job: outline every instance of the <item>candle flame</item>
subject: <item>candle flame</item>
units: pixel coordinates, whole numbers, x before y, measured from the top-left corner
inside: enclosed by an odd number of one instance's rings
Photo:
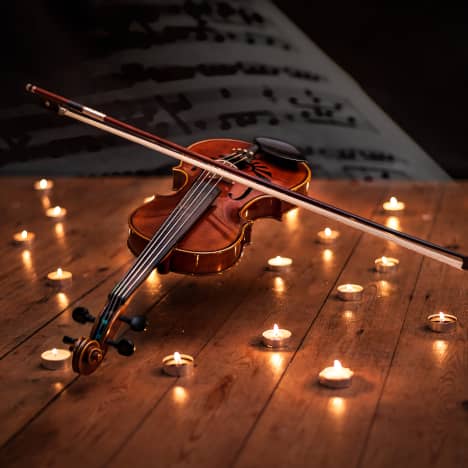
[[[61,212],[62,208],[59,206],[55,206],[53,209],[53,214],[55,215],[59,215]]]
[[[174,351],[173,357],[176,364],[180,364],[182,362],[180,353],[176,351],[175,353]]]
[[[330,237],[332,233],[332,230],[328,227],[327,226],[324,230],[324,234],[326,237]]]
[[[398,203],[398,199],[396,197],[392,196],[390,199],[390,203],[392,206],[396,206]]]
[[[55,356],[59,353],[58,352],[57,348],[53,348],[51,351],[54,356]]]
[[[342,365],[340,361],[338,360],[334,360],[334,366],[333,364],[334,369],[341,369],[342,367]]]
[[[23,230],[21,233],[22,240],[23,239],[27,239],[28,233],[28,231],[27,230]]]
[[[274,324],[273,328],[273,332],[274,336],[278,336],[279,332],[279,328],[277,324]]]
[[[62,268],[57,268],[57,271],[56,272],[58,277],[62,277],[63,276],[63,272]]]
[[[382,256],[381,259],[382,264],[387,265],[389,262],[387,258],[388,257]]]
[[[439,318],[441,322],[445,321],[445,314],[443,312],[439,312]]]
[[[46,179],[42,179],[39,181],[39,185],[40,189],[46,189],[48,184],[48,181]]]

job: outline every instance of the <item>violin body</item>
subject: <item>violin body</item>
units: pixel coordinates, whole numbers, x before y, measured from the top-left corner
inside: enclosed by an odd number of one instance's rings
[[[223,180],[217,186],[221,190],[215,201],[165,258],[157,267],[159,273],[173,272],[193,275],[219,273],[234,265],[242,255],[244,246],[250,242],[253,220],[266,217],[281,220],[282,214],[294,207],[286,203],[240,185]],[[201,172],[198,168],[182,163],[173,169],[173,187],[175,193],[168,195],[156,195],[155,199],[139,207],[130,215],[129,222],[130,234],[128,240],[129,249],[138,256],[149,241],[159,229],[165,220],[174,210]],[[242,168],[244,172],[267,178],[274,183],[301,193],[307,192],[311,175],[310,170],[305,163],[278,159],[260,153]],[[247,148],[252,144],[240,140],[226,139],[213,139],[195,143],[188,148],[216,160],[223,154],[230,154],[234,149]]]

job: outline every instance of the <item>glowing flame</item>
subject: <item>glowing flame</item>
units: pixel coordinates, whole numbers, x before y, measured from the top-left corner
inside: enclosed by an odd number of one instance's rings
[[[51,351],[54,356],[55,356],[59,353],[58,352],[57,348],[53,348]]]
[[[23,230],[21,233],[21,238],[23,239],[27,239],[28,234],[27,230]]]
[[[60,214],[62,210],[63,209],[59,206],[55,206],[53,209],[53,214],[57,216],[57,215],[61,215]]]
[[[444,322],[445,320],[445,314],[443,312],[439,312],[439,318],[441,322]]]
[[[59,278],[63,276],[63,272],[62,268],[57,268],[57,272],[56,270],[57,275]]]
[[[392,196],[390,199],[390,204],[392,207],[396,207],[398,204],[398,199],[396,197]]]
[[[177,365],[181,364],[182,361],[180,353],[176,351],[177,352],[174,352],[173,356],[174,360]]]
[[[274,324],[273,329],[273,334],[274,336],[278,336],[279,334],[279,328],[277,324]]]
[[[330,237],[332,233],[332,230],[328,227],[327,226],[324,230],[324,234],[326,237]]]
[[[383,265],[387,265],[389,262],[387,258],[388,257],[382,256],[381,259],[381,261]]]
[[[41,179],[39,182],[39,186],[42,190],[46,189],[48,185],[48,181],[45,179]]]
[[[337,370],[342,369],[342,365],[340,361],[338,360],[334,360],[334,364],[333,366],[335,370]]]

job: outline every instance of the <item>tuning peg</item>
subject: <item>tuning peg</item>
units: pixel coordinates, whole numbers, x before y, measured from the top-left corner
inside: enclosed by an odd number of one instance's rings
[[[80,307],[77,307],[73,310],[72,315],[73,320],[79,323],[84,324],[88,322],[94,322],[96,318],[92,315],[91,315],[88,309],[84,307],[78,306]]]
[[[146,330],[148,326],[148,322],[144,316],[138,316],[128,317],[121,315],[120,314],[119,319],[122,321],[128,324],[133,331],[138,331],[136,332],[144,331]]]
[[[135,345],[134,344],[131,340],[123,338],[117,342],[112,340],[107,340],[107,344],[116,348],[119,354],[123,355],[124,356],[130,356],[134,353],[135,349]]]
[[[73,338],[69,336],[63,336],[62,342],[65,344],[74,345],[77,340],[77,338]]]

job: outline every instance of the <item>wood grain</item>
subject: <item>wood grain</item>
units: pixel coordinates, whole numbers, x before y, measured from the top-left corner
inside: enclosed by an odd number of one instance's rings
[[[7,291],[0,317],[5,319],[0,367],[0,466],[199,466],[325,466],[417,466],[464,466],[468,464],[466,421],[466,313],[467,297],[462,274],[385,242],[333,224],[343,233],[338,243],[330,248],[314,243],[316,232],[330,223],[305,211],[287,217],[282,223],[266,220],[255,222],[252,245],[247,247],[240,263],[220,276],[188,277],[173,274],[151,276],[129,306],[129,314],[147,312],[152,326],[147,334],[126,333],[137,343],[137,353],[130,359],[110,353],[96,375],[77,378],[71,371],[49,372],[38,367],[40,351],[58,344],[63,334],[78,335],[88,330],[70,321],[72,304],[83,304],[96,313],[131,256],[125,251],[126,217],[146,195],[168,189],[168,178],[76,179],[58,180],[54,197],[75,214],[66,220],[65,243],[59,244],[31,186],[33,179],[19,178],[0,185],[12,198],[0,197],[5,220],[0,229],[5,240],[23,224],[32,225],[42,240],[34,246],[34,273],[26,269],[19,250],[4,241],[0,251],[7,260],[0,272]],[[466,252],[468,184],[440,186],[436,184],[377,184],[312,181],[312,196],[383,222],[389,221],[379,208],[382,201],[393,194],[407,202],[408,210],[397,217],[402,230],[446,244],[458,244]],[[63,296],[47,291],[40,277],[53,267],[56,255],[63,256],[76,274],[73,287]],[[332,390],[318,386],[316,375],[336,358],[357,372],[350,389]],[[161,358],[177,350],[196,356],[196,370],[192,378],[174,379],[161,374]],[[426,315],[440,308],[458,314],[461,323],[457,333],[446,337],[435,336],[422,326]],[[259,344],[259,333],[276,322],[292,330],[294,337],[289,349],[271,353]],[[335,297],[336,284],[356,281],[366,286],[363,302],[346,304]],[[385,254],[401,258],[401,270],[391,275],[377,274],[372,268],[374,258]],[[293,271],[279,275],[264,270],[266,260],[278,254],[294,258]],[[100,198],[92,212],[81,210],[83,203],[90,204],[95,197]],[[109,237],[105,224],[116,226],[118,232]],[[31,292],[23,292],[24,282],[31,282]]]

